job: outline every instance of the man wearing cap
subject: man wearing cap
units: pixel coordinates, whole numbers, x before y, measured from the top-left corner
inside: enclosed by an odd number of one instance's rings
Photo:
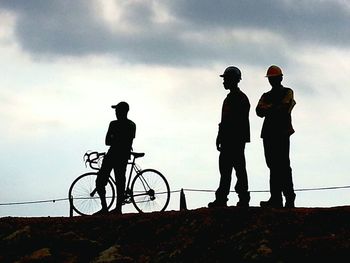
[[[112,169],[114,170],[117,187],[117,198],[116,207],[112,212],[120,215],[122,211],[121,209],[124,198],[125,184],[126,180],[125,176],[126,168],[132,147],[133,139],[135,138],[136,128],[135,123],[127,118],[127,116],[129,109],[129,105],[125,102],[121,102],[116,105],[111,105],[115,110],[117,120],[111,121],[106,135],[105,142],[106,145],[111,146],[104,158],[96,180],[96,185],[97,191],[101,200],[102,209],[94,214],[107,214],[108,210],[106,202],[106,192],[105,187]]]
[[[250,141],[250,131],[249,116],[250,104],[248,98],[240,89],[238,85],[241,79],[241,72],[237,67],[231,66],[225,69],[224,73],[219,76],[223,78],[223,85],[225,89],[230,91],[223,103],[222,109],[221,120],[216,141],[217,150],[220,151],[219,160],[220,181],[219,186],[215,194],[215,200],[209,203],[207,207],[222,207],[227,206],[227,196],[229,195],[233,168],[235,169],[237,180],[235,190],[238,195],[239,200],[236,206],[249,207],[250,195],[248,191],[248,182],[245,157],[245,144]]]
[[[278,66],[273,65],[268,68],[266,76],[272,88],[271,90],[263,94],[260,99],[256,108],[256,114],[260,117],[264,119],[261,135],[263,140],[264,152],[266,163],[270,171],[270,197],[268,201],[260,201],[260,207],[268,207],[279,208],[283,207],[282,192],[285,197],[285,207],[291,208],[294,207],[295,196],[292,178],[292,170],[290,166],[289,149],[290,151],[290,137],[294,132],[291,119],[291,112],[295,104],[293,90],[282,85],[283,76],[282,71]]]

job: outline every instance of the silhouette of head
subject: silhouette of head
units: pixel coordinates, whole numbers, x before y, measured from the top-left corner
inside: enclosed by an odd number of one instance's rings
[[[268,78],[269,82],[272,87],[280,87],[283,79],[283,74],[281,68],[275,65],[273,65],[269,67],[267,71],[266,76]]]
[[[225,89],[230,89],[238,86],[236,85],[240,82],[241,78],[241,72],[237,67],[233,66],[228,66],[230,67],[227,67],[222,75],[220,75],[224,80],[223,84]]]
[[[128,110],[129,112],[129,107],[128,103],[124,102],[121,102],[116,105],[112,105],[111,107],[115,109],[117,119],[125,119],[127,118]]]

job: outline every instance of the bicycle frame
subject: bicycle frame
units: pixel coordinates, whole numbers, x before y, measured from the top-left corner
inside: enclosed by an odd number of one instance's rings
[[[143,170],[135,163],[136,158],[134,155],[132,161],[128,161],[127,165],[131,166],[130,169],[128,178],[125,189],[125,199],[129,197],[130,197],[130,186],[132,179],[133,172],[135,172],[135,175],[141,172]],[[110,174],[109,178],[113,183],[116,188],[117,183],[115,178],[111,175]],[[94,192],[96,190],[95,188]],[[138,195],[133,195],[136,196]],[[144,195],[143,193],[142,195]]]
[[[137,174],[143,170],[135,163],[136,158],[137,157],[133,156],[133,160],[130,162],[128,162],[128,165],[131,165],[131,168],[129,174],[128,180],[126,186],[126,190],[129,190],[130,189],[130,185],[132,177],[132,175],[134,170],[136,175]],[[116,185],[116,182],[115,183]]]
[[[84,156],[84,160],[86,157],[85,164],[88,163],[91,169],[99,171],[100,170],[99,163],[100,165],[102,159],[105,155],[105,153],[92,152],[90,153],[86,153]],[[130,197],[131,193],[130,186],[131,181],[133,172],[134,170],[136,175],[141,172],[142,172],[142,169],[137,165],[135,161],[137,157],[135,155],[131,155],[133,156],[132,161],[128,161],[127,165],[131,165],[127,182],[125,189],[125,200]],[[154,201],[154,194],[155,196],[154,190],[151,190],[147,182],[144,180],[142,180],[142,184],[143,184],[145,189],[150,189],[146,194],[149,195],[152,201],[153,199]],[[116,188],[117,183],[115,179],[110,174],[109,179],[109,181],[110,179]],[[97,190],[96,187],[90,194],[91,198],[92,197],[96,194]],[[140,196],[145,195],[145,192],[141,194],[133,194],[133,196]],[[94,154],[97,156],[93,157],[90,156]]]
[[[125,200],[130,197],[131,193],[130,185],[133,171],[135,171],[135,175],[136,175],[142,172],[142,170],[135,162],[135,161],[137,157],[134,154],[132,162],[128,162],[128,165],[131,165],[131,168],[129,174],[128,181],[126,185],[125,192]],[[141,176],[139,177],[143,179],[141,181],[143,185],[145,190],[148,189],[149,189],[146,193],[146,195],[149,195],[151,200],[154,200],[155,198],[155,193],[148,184],[146,180]],[[145,195],[144,191],[143,193],[139,194],[132,193],[134,197],[141,196]],[[112,178],[113,183],[116,185],[116,181]]]

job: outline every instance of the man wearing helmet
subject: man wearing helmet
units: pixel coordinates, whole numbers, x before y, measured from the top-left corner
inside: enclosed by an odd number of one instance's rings
[[[232,173],[233,168],[235,169],[237,180],[235,187],[235,190],[238,195],[239,199],[237,206],[249,207],[250,196],[248,190],[248,180],[247,176],[245,156],[244,152],[246,143],[250,141],[250,133],[249,116],[250,104],[246,95],[239,89],[238,84],[241,79],[241,72],[237,67],[229,66],[220,77],[223,77],[223,85],[225,89],[230,91],[223,103],[222,110],[221,121],[219,125],[219,129],[216,141],[216,147],[220,152],[219,159],[220,181],[219,186],[215,194],[216,199],[208,204],[208,207],[214,207],[227,206],[227,199],[230,189]]]
[[[291,112],[295,104],[293,90],[285,87],[281,84],[283,77],[282,70],[277,66],[273,65],[268,68],[266,76],[272,88],[271,90],[263,94],[258,103],[256,110],[256,114],[260,117],[264,119],[261,135],[262,140],[263,138],[264,151],[266,163],[270,171],[270,193],[271,195],[269,200],[260,202],[260,207],[271,207],[278,208],[283,207],[282,192],[285,197],[285,207],[291,208],[294,207],[295,196],[292,178],[292,170],[290,166],[289,149],[290,151],[290,137],[294,132],[291,119]]]
[[[117,120],[111,121],[106,135],[105,142],[106,145],[111,146],[104,158],[96,180],[96,187],[101,201],[102,209],[94,214],[107,214],[108,210],[106,202],[106,192],[105,188],[112,169],[114,170],[117,187],[117,198],[116,207],[112,212],[120,215],[122,211],[121,209],[124,198],[125,184],[126,180],[125,175],[127,163],[131,153],[133,139],[135,138],[136,128],[135,123],[127,118],[127,116],[129,109],[129,105],[125,102],[121,102],[116,105],[111,106],[115,111]]]

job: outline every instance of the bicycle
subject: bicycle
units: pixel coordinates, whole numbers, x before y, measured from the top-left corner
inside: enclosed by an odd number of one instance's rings
[[[146,153],[141,153],[131,152],[131,157],[128,162],[128,166],[131,166],[124,196],[123,205],[132,203],[138,212],[142,213],[149,212],[164,211],[168,206],[170,198],[170,187],[165,177],[158,171],[154,169],[146,169],[142,170],[134,161],[138,158],[143,157]],[[70,186],[68,195],[73,210],[80,215],[90,215],[98,211],[101,208],[99,196],[98,198],[95,182],[97,176],[97,172],[88,172],[77,177]],[[84,154],[85,165],[89,164],[90,168],[97,171],[100,169],[105,152],[100,153],[95,151],[93,152],[88,152]],[[110,174],[106,189],[106,197],[108,210],[111,208],[116,198],[116,191],[117,191],[115,179]],[[132,173],[136,173],[134,177]]]

